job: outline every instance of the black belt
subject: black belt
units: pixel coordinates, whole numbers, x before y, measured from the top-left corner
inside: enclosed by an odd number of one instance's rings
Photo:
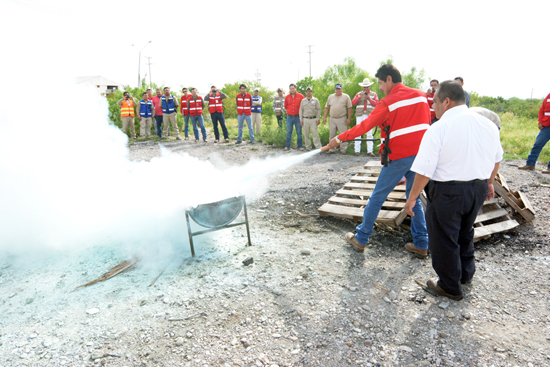
[[[450,181],[443,181],[445,182],[439,181],[430,181],[436,184],[450,185],[469,184],[473,185],[482,183],[486,183],[489,181],[486,179],[474,179],[476,180],[464,181],[460,181],[456,180]]]
[[[313,119],[317,119],[317,117],[313,116],[315,117],[305,117],[305,116],[302,118]]]
[[[293,117],[297,117],[300,115],[289,115],[287,116]]]

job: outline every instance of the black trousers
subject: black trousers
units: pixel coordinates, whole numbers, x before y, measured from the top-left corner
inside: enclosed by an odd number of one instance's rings
[[[432,265],[439,278],[439,286],[452,295],[462,295],[461,281],[466,282],[473,278],[475,271],[473,237],[474,239],[474,230],[473,225],[479,211],[488,193],[488,185],[486,180],[482,181],[476,180],[467,182],[440,182],[430,181],[426,191],[428,199],[426,214],[426,220],[429,237],[429,248],[432,259]]]
[[[283,116],[281,115],[276,115],[277,120],[279,128],[282,128],[283,126]]]

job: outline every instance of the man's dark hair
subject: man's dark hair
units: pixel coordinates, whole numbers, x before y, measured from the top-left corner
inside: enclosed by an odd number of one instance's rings
[[[146,93],[147,92],[152,91],[151,89],[147,89]]]
[[[171,88],[167,87],[164,87],[163,90],[169,89],[168,90]]]
[[[195,88],[191,88],[190,91],[192,92],[197,89]]]
[[[439,84],[439,87],[435,95],[438,99],[441,102],[448,98],[452,101],[458,103],[465,103],[465,94],[463,89],[461,85],[456,81],[447,80]]]
[[[188,88],[187,87],[183,87],[182,89],[182,93],[184,91],[188,91]]]
[[[147,95],[147,92],[144,92],[143,95]]]
[[[292,83],[289,85],[289,88],[293,86],[293,87],[297,88],[296,84]]]
[[[240,89],[244,87],[246,90],[247,88],[245,84],[241,84],[239,88]]]
[[[123,96],[125,96],[130,93],[126,91],[124,91],[123,94]]]
[[[391,76],[392,78],[393,83],[401,83],[402,81],[401,75],[399,71],[396,67],[391,64],[385,64],[380,67],[374,76],[383,81],[387,81],[387,76]]]
[[[456,80],[460,80],[462,84],[463,82],[464,84],[464,82],[463,78],[459,76],[459,77],[454,78],[455,82]]]
[[[433,81],[434,82],[438,84],[439,84],[439,81],[435,79],[434,79],[430,81],[430,85]]]

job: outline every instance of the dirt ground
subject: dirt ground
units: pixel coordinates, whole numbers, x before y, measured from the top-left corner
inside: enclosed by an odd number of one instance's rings
[[[258,201],[248,203],[252,246],[248,247],[244,225],[196,237],[196,257],[192,259],[186,240],[182,240],[181,254],[173,259],[152,287],[148,286],[164,267],[137,267],[104,282],[71,292],[77,286],[98,277],[125,258],[111,248],[95,247],[85,252],[28,264],[17,258],[0,259],[0,367],[9,366],[291,366],[550,366],[550,261],[549,238],[550,176],[516,170],[521,161],[505,161],[500,167],[511,188],[523,191],[536,209],[537,218],[529,224],[515,217],[522,224],[515,232],[495,235],[476,244],[476,275],[472,284],[465,289],[465,298],[458,302],[427,294],[415,283],[435,276],[430,260],[420,260],[405,252],[402,246],[412,239],[408,231],[377,228],[364,254],[355,253],[346,243],[343,235],[356,227],[351,221],[315,215],[320,207],[371,157],[320,154],[268,178],[269,190]],[[251,159],[284,154],[301,155],[258,144],[220,144],[173,140],[163,144],[173,152],[184,152],[222,167],[244,164]],[[149,160],[160,155],[158,143],[138,142],[130,146],[131,160]],[[246,266],[241,262],[252,256],[253,264]],[[182,238],[186,239],[186,228],[182,225]]]

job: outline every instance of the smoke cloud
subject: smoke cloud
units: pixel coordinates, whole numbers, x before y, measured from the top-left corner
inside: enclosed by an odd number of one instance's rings
[[[287,168],[311,155],[295,155],[250,161],[247,165],[218,171],[209,161],[203,161],[185,154],[178,154],[162,149],[160,158],[139,162],[128,160],[127,136],[108,122],[108,103],[91,88],[76,85],[70,80],[41,80],[42,84],[49,85],[47,96],[10,99],[8,107],[3,100],[0,116],[0,253],[24,254],[81,249],[98,245],[126,246],[135,252],[182,243],[186,235],[184,209],[203,203],[215,201],[245,193],[249,201],[259,197],[267,190],[267,176],[275,171]]]

